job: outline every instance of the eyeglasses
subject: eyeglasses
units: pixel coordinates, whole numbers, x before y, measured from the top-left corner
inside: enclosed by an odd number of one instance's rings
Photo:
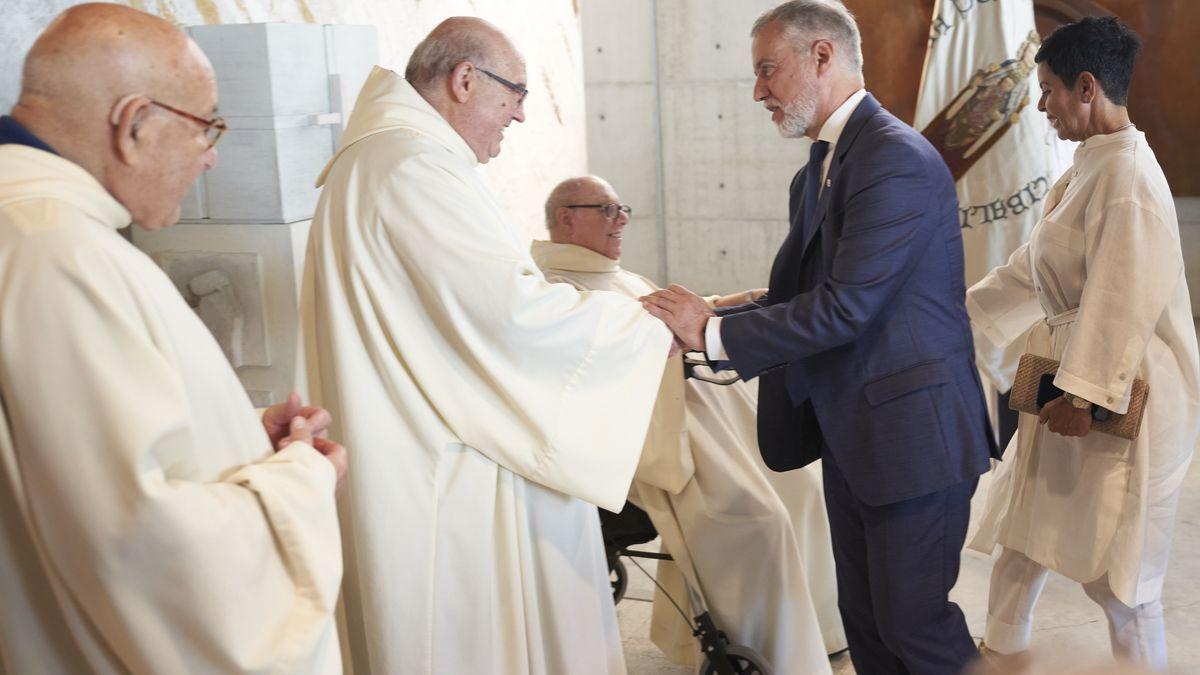
[[[529,92],[526,86],[512,82],[480,67],[476,66],[478,71],[486,75],[514,93],[518,94],[517,105],[521,106]]]
[[[618,216],[618,213],[624,213],[627,217],[631,215],[632,211],[631,207],[625,204],[609,203],[604,204],[590,204],[566,205],[565,208],[573,209],[576,208],[592,208],[601,209],[605,217],[611,220],[615,220]]]
[[[204,135],[208,143],[206,150],[211,149],[217,142],[228,128],[227,124],[223,118],[217,117],[210,120],[192,114],[152,99],[149,100],[151,104],[199,124],[205,127]]]

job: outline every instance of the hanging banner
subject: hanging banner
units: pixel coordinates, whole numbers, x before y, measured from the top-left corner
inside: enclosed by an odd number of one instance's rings
[[[1036,106],[1039,95],[1034,57],[1041,42],[1035,29],[1032,0],[938,0],[935,6],[914,125],[941,153],[956,180],[965,253],[965,274],[968,287],[990,270],[1006,261],[1011,252],[1024,242],[1042,211],[1041,204],[1055,181],[1069,167],[1073,144],[1061,142]]]

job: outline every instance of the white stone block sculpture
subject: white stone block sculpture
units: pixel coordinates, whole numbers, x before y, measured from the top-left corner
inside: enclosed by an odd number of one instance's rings
[[[216,168],[202,176],[190,191],[183,207],[183,221],[201,223],[287,223],[311,218],[319,193],[313,183],[334,150],[359,88],[378,57],[378,40],[374,26],[262,23],[192,26],[186,30],[210,58],[216,73],[220,99],[219,112],[231,127],[218,146],[220,160]]]
[[[163,269],[216,338],[254,402],[260,406],[284,400],[292,389],[306,396],[303,357],[298,348],[298,302],[310,219],[287,224],[180,224],[154,232],[132,227],[133,244],[151,256]]]

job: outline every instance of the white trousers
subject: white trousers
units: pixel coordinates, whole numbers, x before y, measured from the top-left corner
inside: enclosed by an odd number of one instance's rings
[[[1026,650],[1030,647],[1033,609],[1044,587],[1049,570],[1014,549],[1002,548],[991,575],[988,612],[984,641],[989,648],[1002,654],[1010,654]],[[1157,670],[1165,670],[1168,664],[1162,604],[1159,598],[1132,608],[1124,604],[1112,594],[1106,575],[1094,581],[1082,584],[1085,593],[1102,608],[1107,618],[1112,648],[1114,656]]]

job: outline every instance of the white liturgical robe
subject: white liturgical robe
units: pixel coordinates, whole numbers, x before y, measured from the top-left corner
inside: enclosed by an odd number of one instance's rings
[[[1056,435],[1030,415],[1020,414],[1019,427],[991,482],[985,511],[970,546],[989,553],[998,543],[1074,580],[1088,583],[1107,573],[1113,593],[1130,608],[1159,597],[1168,560],[1178,497],[1200,429],[1200,365],[1173,199],[1165,178],[1143,134],[1131,126],[1113,134],[1093,136],[1077,147],[1073,168],[1058,181],[1047,196],[1044,215],[1031,234],[1030,241],[968,291],[967,306],[975,332],[980,365],[997,383],[1003,380],[994,367],[1004,349],[1032,326],[1025,351],[1062,361],[1054,384],[1067,391],[1120,414],[1127,411],[1133,378],[1146,380],[1150,396],[1139,435],[1133,442],[1095,432],[1081,438]]]
[[[818,496],[811,509],[792,515],[758,465],[754,397],[744,383],[721,386],[692,379],[683,384],[681,367],[666,373],[683,386],[682,433],[650,435],[642,455],[662,458],[683,454],[694,475],[676,490],[663,489],[654,466],[644,461],[635,475],[633,501],[648,512],[664,544],[679,566],[660,562],[658,578],[674,600],[693,616],[683,584],[684,577],[698,585],[718,628],[724,631],[733,643],[749,646],[766,658],[778,675],[806,675],[831,671],[822,628],[827,626],[833,652],[845,646],[835,594],[818,618],[809,585],[815,584],[828,591],[837,588],[819,475],[804,487]],[[571,244],[533,241],[532,255],[549,280],[566,282],[580,289],[612,291],[636,298],[659,289],[647,279],[622,269],[618,262],[587,248]],[[700,659],[699,643],[672,604],[657,593],[650,637],[672,660],[689,664]],[[803,526],[824,533],[824,544],[807,552],[821,576],[806,575],[807,562],[793,528],[792,516],[801,519]],[[659,399],[654,415],[671,419],[671,402]]]
[[[462,137],[406,81],[391,71],[375,68],[360,94],[337,153],[327,168],[311,233],[303,305],[313,396],[334,413],[337,432],[354,454],[344,506],[347,635],[356,673],[611,675],[625,670],[595,505],[617,510],[623,505],[637,463],[671,340],[669,331],[635,302],[612,293],[586,293],[546,281],[476,171],[476,157]]]
[[[258,416],[219,346],[164,273],[116,231],[130,223],[130,214],[79,166],[50,153],[18,144],[0,147],[0,473],[0,673],[338,673],[341,669],[334,615],[342,567],[332,465],[308,444],[294,443],[276,454]]]

